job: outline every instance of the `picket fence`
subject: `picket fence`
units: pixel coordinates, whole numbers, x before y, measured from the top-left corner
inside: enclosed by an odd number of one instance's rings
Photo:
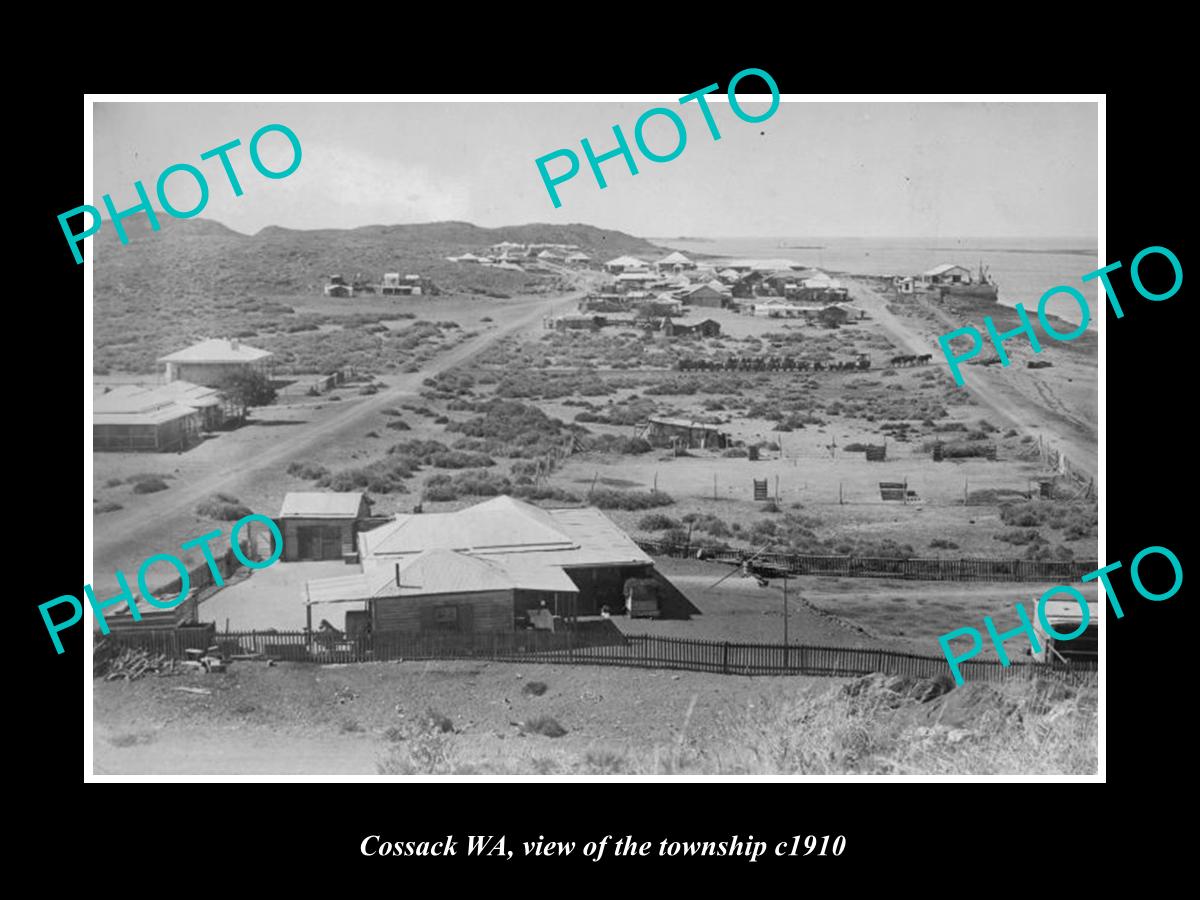
[[[1048,582],[1069,584],[1098,569],[1097,561],[1069,560],[977,559],[965,558],[947,559],[828,556],[763,552],[754,555],[754,561],[779,567],[792,574],[944,581]],[[704,560],[739,564],[746,554],[736,550],[717,550],[650,540],[638,540],[638,545],[647,553],[657,556],[692,558],[702,549]]]
[[[226,657],[241,654],[259,654],[274,659],[322,664],[434,659],[483,659],[508,662],[608,665],[693,671],[734,675],[797,675],[853,677],[877,672],[926,678],[950,674],[946,659],[879,649],[728,642],[613,633],[523,631],[473,634],[375,634],[346,640],[298,631],[215,632],[204,632]],[[1096,662],[1075,662],[1069,665],[1016,663],[1004,668],[997,660],[961,663],[962,676],[969,681],[1004,681],[1037,676],[1075,683],[1096,683]],[[198,642],[188,629],[149,629],[111,635],[106,639],[120,646],[130,646],[178,657]]]

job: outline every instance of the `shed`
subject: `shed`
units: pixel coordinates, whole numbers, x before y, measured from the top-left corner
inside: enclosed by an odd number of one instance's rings
[[[644,436],[650,443],[659,445],[672,444],[688,448],[713,449],[724,449],[728,443],[728,435],[720,430],[719,426],[687,419],[651,416],[643,430]]]
[[[285,497],[278,519],[283,539],[282,561],[318,560],[337,560],[353,554],[356,548],[355,537],[359,522],[370,514],[364,493],[358,492],[290,492]]]
[[[970,270],[963,266],[955,264],[942,264],[922,273],[921,277],[922,283],[935,285],[950,284],[972,284],[972,275]]]
[[[210,387],[217,387],[232,375],[252,371],[268,374],[268,361],[272,356],[272,352],[245,345],[236,338],[204,340],[184,349],[161,358],[157,361],[166,365],[165,381],[170,382],[179,380]]]

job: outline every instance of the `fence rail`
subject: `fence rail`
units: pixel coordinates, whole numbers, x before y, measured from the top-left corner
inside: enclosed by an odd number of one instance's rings
[[[608,665],[681,670],[737,675],[796,675],[852,677],[876,672],[930,678],[950,673],[945,659],[880,649],[728,642],[641,635],[625,635],[612,628],[613,634],[529,631],[470,634],[412,634],[384,633],[340,641],[301,631],[207,632],[226,655],[255,653],[282,660],[317,663],[350,663],[375,661],[467,658],[512,662]],[[1018,663],[1005,667],[995,660],[962,662],[961,673],[967,681],[1001,681],[1038,676],[1076,683],[1095,683],[1096,662],[1075,662],[1069,665]],[[179,637],[190,628],[112,634],[106,639],[120,646],[135,646],[179,657],[196,639]]]
[[[755,560],[777,566],[795,575],[826,575],[852,577],[872,577],[940,581],[972,581],[1052,582],[1069,584],[1096,570],[1099,566],[1096,561],[1025,560],[1021,559],[937,559],[802,555],[765,552],[757,554]],[[739,564],[745,554],[735,550],[716,550],[649,540],[638,540],[639,547],[651,555],[675,557],[695,557],[698,550],[704,549],[704,560]]]

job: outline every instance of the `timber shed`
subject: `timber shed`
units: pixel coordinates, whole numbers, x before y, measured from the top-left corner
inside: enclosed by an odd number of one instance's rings
[[[278,520],[283,539],[282,561],[335,560],[351,556],[356,552],[356,536],[359,522],[370,514],[365,496],[362,492],[335,493],[331,492],[294,492],[286,494]]]

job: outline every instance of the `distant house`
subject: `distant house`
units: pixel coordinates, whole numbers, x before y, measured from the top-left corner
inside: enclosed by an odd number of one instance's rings
[[[548,249],[540,251],[535,258],[545,261],[557,261],[562,259],[561,255]]]
[[[385,295],[392,295],[413,296],[422,294],[421,276],[412,274],[406,275],[402,278],[399,273],[385,273],[380,288],[380,294]]]
[[[578,251],[570,254],[566,257],[565,262],[569,265],[579,267],[585,267],[590,264],[591,258],[586,254]]]
[[[687,305],[717,308],[724,308],[728,303],[730,295],[722,289],[720,285],[712,282],[691,287],[680,294],[680,299]]]
[[[636,311],[639,316],[648,317],[677,316],[684,312],[684,305],[680,300],[664,295],[638,301],[635,306]]]
[[[697,268],[696,263],[692,261],[680,252],[676,251],[659,260],[655,264],[656,270],[661,273],[676,273]]]
[[[625,272],[616,276],[615,281],[615,288],[618,293],[624,293],[636,290],[644,290],[648,285],[656,280],[657,276],[649,272]]]
[[[862,318],[862,312],[847,304],[836,303],[820,304],[802,304],[789,302],[778,298],[774,298],[753,305],[753,315],[776,318],[803,318],[807,320],[815,320],[825,323],[841,324],[853,318]]]
[[[661,330],[668,336],[682,336],[715,337],[720,335],[720,324],[713,319],[706,319],[699,322],[686,324],[673,321],[669,317],[664,319]]]
[[[605,263],[604,266],[607,271],[613,274],[620,274],[631,271],[646,271],[648,268],[647,263],[639,259],[629,256],[621,256]]]
[[[972,284],[972,272],[965,267],[954,264],[941,264],[923,273],[920,277],[922,283],[928,285],[963,284]]]
[[[803,302],[827,305],[827,304],[843,302],[848,299],[848,291],[839,281],[820,271],[815,271],[801,280],[798,289],[789,291],[787,296]]]
[[[655,416],[651,416],[642,431],[646,440],[655,445],[673,445],[691,449],[724,449],[728,443],[728,435],[720,430],[719,426],[686,419]]]
[[[760,293],[762,283],[765,277],[765,273],[758,271],[749,271],[739,276],[737,281],[733,283],[730,289],[733,297],[741,299],[751,299]]]
[[[159,359],[166,367],[165,382],[180,380],[211,387],[219,386],[231,375],[252,371],[268,374],[268,360],[273,356],[271,352],[248,346],[234,338],[205,340]]]
[[[360,492],[337,493],[329,492],[291,492],[286,495],[277,520],[283,537],[282,561],[316,560],[339,560],[355,552],[355,538],[359,521],[370,515],[364,494]]]
[[[914,291],[915,278],[908,276],[896,276],[893,280],[893,284],[899,294],[912,294]]]

